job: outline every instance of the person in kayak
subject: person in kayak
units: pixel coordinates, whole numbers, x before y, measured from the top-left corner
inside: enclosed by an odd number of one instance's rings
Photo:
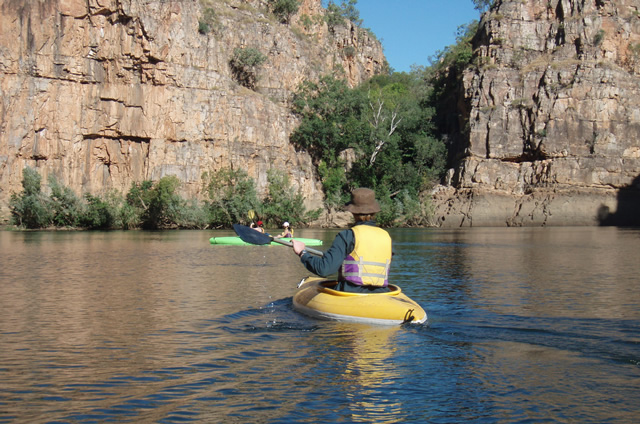
[[[251,228],[261,233],[264,233],[265,231],[263,227],[263,222],[261,221],[257,221],[257,225],[253,225],[255,224],[251,223]]]
[[[376,213],[380,211],[380,207],[375,198],[375,192],[367,188],[357,188],[351,194],[351,201],[345,205],[345,209],[353,214],[355,223],[351,229],[343,230],[337,234],[332,244],[322,257],[313,256],[305,251],[305,243],[292,239],[293,250],[300,258],[303,265],[311,272],[322,277],[326,277],[338,271],[338,281],[337,290],[349,292],[362,292],[367,293],[388,291],[388,278],[392,254],[392,242],[388,232],[376,226],[375,217]]]
[[[293,231],[294,230],[290,229],[290,225],[289,222],[285,221],[283,224],[284,231],[279,235],[273,237],[275,238],[292,238],[293,236]]]

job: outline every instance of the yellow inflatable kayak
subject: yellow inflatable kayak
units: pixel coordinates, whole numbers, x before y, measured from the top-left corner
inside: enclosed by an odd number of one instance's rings
[[[293,296],[293,303],[294,309],[306,315],[317,318],[330,320],[389,325],[408,323],[424,323],[427,319],[427,315],[423,308],[403,293],[399,286],[389,285],[390,292],[366,294],[360,293],[349,293],[331,289],[336,285],[336,281],[328,280],[316,277],[310,277],[299,284],[300,290]]]

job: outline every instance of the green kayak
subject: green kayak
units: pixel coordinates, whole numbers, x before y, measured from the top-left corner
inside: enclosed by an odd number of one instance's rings
[[[227,236],[225,237],[213,237],[209,240],[211,244],[222,245],[254,245],[241,240],[240,237],[234,236]],[[301,238],[295,237],[295,239],[304,243],[308,246],[319,246],[323,244],[322,240],[316,239],[305,238]],[[279,240],[286,241],[290,241],[290,238],[282,238]],[[277,245],[282,246],[282,244],[271,242],[270,245]]]

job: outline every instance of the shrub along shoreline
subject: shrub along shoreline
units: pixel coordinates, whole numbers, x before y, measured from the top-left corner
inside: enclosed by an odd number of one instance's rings
[[[126,194],[112,190],[100,195],[85,193],[81,198],[69,188],[61,184],[55,176],[49,175],[48,184],[43,186],[40,174],[29,166],[23,169],[22,191],[11,195],[9,206],[11,216],[9,225],[0,226],[1,230],[135,230],[186,229],[230,229],[234,223],[247,224],[261,220],[268,227],[279,228],[282,222],[287,221],[294,227],[308,227],[322,215],[323,209],[309,210],[305,209],[303,196],[292,188],[288,177],[279,170],[268,171],[268,190],[263,198],[258,197],[255,181],[248,176],[246,172],[226,169],[202,175],[206,196],[206,200],[184,199],[177,193],[181,182],[174,176],[165,176],[155,183],[148,180],[133,184]],[[378,216],[379,224],[383,226],[426,226],[430,204],[407,198],[406,193],[400,193],[395,199],[387,196],[379,197],[382,210]]]
[[[279,171],[271,170],[268,175],[268,193],[262,200],[258,197],[254,181],[243,171],[224,169],[214,173],[202,175],[208,200],[184,199],[178,193],[180,182],[176,176],[165,176],[155,183],[148,180],[133,184],[125,195],[114,190],[98,195],[86,193],[80,198],[70,188],[60,184],[54,175],[49,176],[47,185],[43,187],[39,173],[34,169],[27,167],[23,169],[22,192],[12,194],[9,204],[11,224],[21,229],[75,229],[98,230],[119,229],[123,230],[195,229],[231,228],[234,223],[248,224],[253,220],[262,220],[267,225],[279,226],[285,220],[296,226],[302,226],[319,217],[321,210],[307,211],[301,194],[292,189],[288,177]]]

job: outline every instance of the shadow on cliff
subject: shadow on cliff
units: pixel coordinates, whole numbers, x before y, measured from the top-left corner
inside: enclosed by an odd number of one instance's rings
[[[601,226],[640,226],[640,175],[633,180],[629,186],[620,189],[617,196],[617,207],[615,212],[611,214],[609,206],[601,205],[598,211],[598,221]]]

